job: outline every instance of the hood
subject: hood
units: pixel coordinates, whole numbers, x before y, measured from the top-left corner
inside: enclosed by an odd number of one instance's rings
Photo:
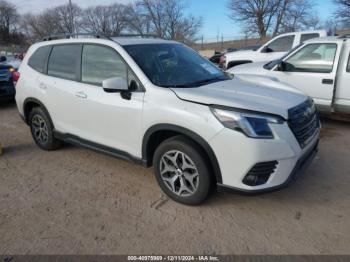
[[[257,52],[253,50],[240,50],[242,51],[238,51],[227,53],[225,56],[229,58],[233,57],[236,58],[240,58],[242,57],[246,59],[247,57],[251,57]]]
[[[180,99],[192,102],[200,103],[208,105],[218,105],[273,114],[283,116],[286,120],[288,117],[288,110],[306,101],[307,97],[295,89],[287,90],[279,88],[275,88],[274,86],[284,85],[282,84],[266,78],[264,83],[254,83],[251,81],[247,81],[236,76],[234,79],[210,84],[196,88],[172,88],[172,89]]]
[[[268,63],[266,62],[258,62],[254,63],[249,63],[233,67],[233,68],[227,70],[227,72],[234,74],[259,74],[257,75],[267,74],[269,71],[265,69],[264,70],[264,65]]]

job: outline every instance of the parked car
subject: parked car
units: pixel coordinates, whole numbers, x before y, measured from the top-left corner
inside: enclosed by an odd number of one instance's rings
[[[256,75],[272,77],[277,81],[286,83],[307,94],[313,98],[320,112],[330,114],[350,114],[350,91],[349,87],[350,79],[350,37],[333,37],[327,38],[312,39],[306,42],[280,59],[267,63],[256,63],[238,66],[229,70],[230,73],[237,75]]]
[[[171,198],[179,202],[192,205],[199,204],[207,198],[211,190],[217,187],[249,193],[265,192],[285,187],[308,165],[316,153],[319,137],[319,120],[312,100],[295,89],[286,86],[284,91],[276,87],[276,82],[267,80],[257,85],[236,78],[232,79],[207,60],[191,49],[180,43],[158,39],[121,37],[104,39],[100,38],[79,38],[48,41],[35,44],[30,48],[19,70],[20,74],[16,87],[17,91],[16,99],[20,114],[29,126],[35,142],[40,148],[48,151],[58,149],[63,141],[71,143],[130,160],[147,168],[153,165],[156,178],[162,190]]]
[[[238,51],[245,51],[250,50],[255,51],[262,47],[262,45],[247,45],[249,46],[242,47],[237,50]]]
[[[248,50],[231,53],[226,54],[222,61],[224,69],[229,69],[236,66],[243,64],[255,62],[270,61],[281,58],[284,55],[289,51],[300,44],[312,38],[325,37],[328,33],[324,30],[320,30],[316,31],[309,31],[297,32],[282,34],[274,38],[256,50]]]
[[[15,96],[15,89],[13,81],[13,74],[15,73],[15,69],[10,65],[6,63],[6,57],[1,55],[0,60],[0,102],[9,101],[14,100]]]
[[[216,51],[214,55],[210,58],[209,59],[211,62],[218,65],[220,63],[220,59],[223,54],[223,53]]]

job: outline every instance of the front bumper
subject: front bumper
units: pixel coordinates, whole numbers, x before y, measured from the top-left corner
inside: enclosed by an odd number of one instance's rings
[[[266,193],[279,190],[287,187],[294,183],[297,179],[300,176],[304,174],[306,170],[310,165],[316,156],[318,151],[318,147],[319,141],[317,141],[317,143],[302,156],[297,162],[294,168],[289,176],[285,182],[277,186],[265,188],[264,189],[252,190],[248,190],[236,188],[229,186],[221,184],[217,184],[218,190],[221,191],[236,192],[248,194],[257,194]]]
[[[315,134],[309,143],[305,148],[301,148],[294,135],[286,123],[282,125],[274,125],[272,128],[274,133],[275,139],[266,140],[249,138],[238,132],[226,128],[210,141],[210,145],[213,149],[219,163],[222,179],[222,183],[218,184],[218,188],[222,189],[226,189],[248,193],[259,193],[271,191],[286,187],[294,181],[304,171],[314,158],[318,150],[319,134],[319,129]],[[273,161],[278,163],[276,168],[265,183],[254,186],[250,186],[243,182],[243,180],[256,164],[262,163]]]

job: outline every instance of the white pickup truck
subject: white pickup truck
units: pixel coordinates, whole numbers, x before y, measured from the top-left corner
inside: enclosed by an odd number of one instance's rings
[[[332,37],[313,39],[306,42],[295,49],[280,59],[272,61],[268,63],[255,63],[238,66],[227,71],[237,76],[254,79],[258,76],[271,79],[288,84],[312,97],[321,113],[334,114],[350,114],[350,36]]]
[[[318,30],[316,31],[310,31],[294,32],[290,33],[282,34],[274,38],[258,49],[256,50],[245,50],[234,52],[228,53],[223,56],[221,60],[221,67],[225,69],[229,69],[236,66],[243,64],[255,62],[270,61],[280,58],[292,49],[302,43],[310,39],[315,38],[323,37],[327,36],[327,32],[324,30]]]

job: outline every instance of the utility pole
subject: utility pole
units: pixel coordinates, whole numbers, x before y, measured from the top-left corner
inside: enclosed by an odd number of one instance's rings
[[[71,32],[70,31],[71,34],[75,33],[74,23],[73,12],[72,0],[69,0],[69,5],[70,21],[70,30]]]

